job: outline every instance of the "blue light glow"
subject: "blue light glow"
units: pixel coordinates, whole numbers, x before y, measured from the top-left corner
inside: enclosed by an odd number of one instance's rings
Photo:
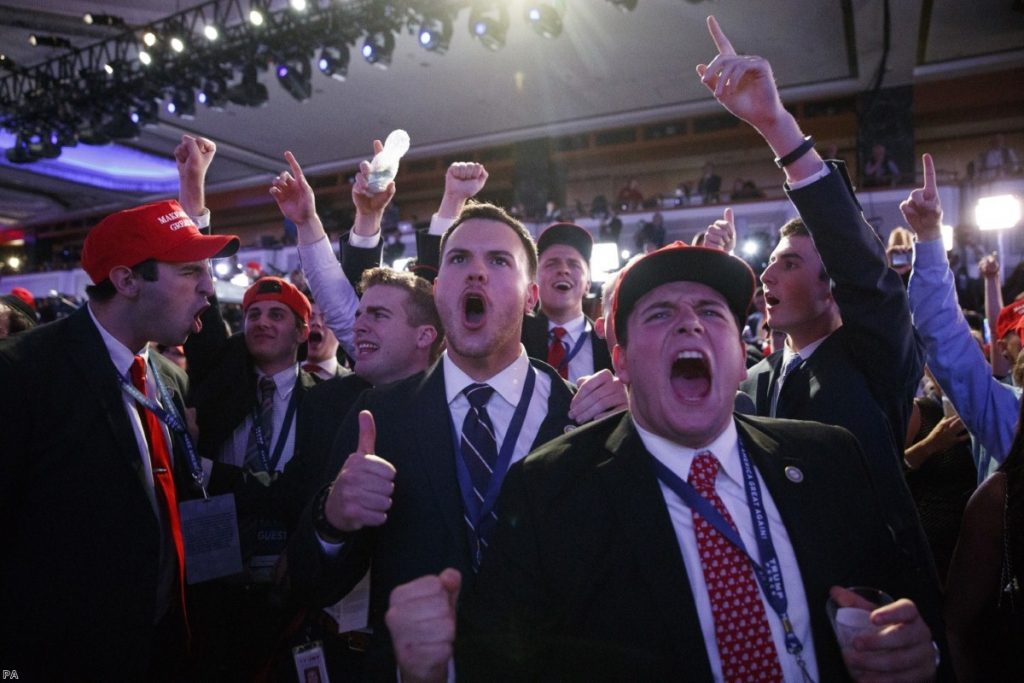
[[[61,156],[55,159],[44,159],[28,164],[15,165],[8,162],[4,155],[0,154],[0,165],[14,167],[19,170],[62,179],[101,188],[127,192],[162,193],[176,193],[178,186],[177,168],[173,159],[156,156],[116,144],[101,146],[82,145],[63,148]],[[0,149],[7,149],[15,145],[15,136],[5,131],[0,131]]]

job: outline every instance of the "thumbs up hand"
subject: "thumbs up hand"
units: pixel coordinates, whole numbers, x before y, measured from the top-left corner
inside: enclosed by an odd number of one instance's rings
[[[379,526],[385,523],[391,505],[396,470],[390,463],[374,454],[376,433],[373,416],[368,410],[359,413],[359,436],[357,450],[348,456],[333,484],[325,505],[325,513],[329,523],[342,531],[351,532],[369,526]]]
[[[391,634],[396,660],[401,671],[401,680],[408,683],[444,682],[447,678],[448,664],[452,657],[456,628],[456,609],[461,583],[461,573],[449,567],[437,575],[427,575],[397,587],[391,592],[389,609],[385,616],[386,623]]]

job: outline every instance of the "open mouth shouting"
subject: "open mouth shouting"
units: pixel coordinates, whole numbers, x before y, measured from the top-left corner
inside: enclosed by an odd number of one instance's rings
[[[483,326],[486,318],[486,302],[483,296],[478,293],[467,293],[463,299],[463,322],[464,326],[470,329],[478,329]]]
[[[190,332],[197,335],[202,330],[203,324],[201,317],[209,308],[210,304],[205,304],[194,314],[191,327]]]
[[[323,342],[324,336],[322,332],[318,330],[314,330],[309,333],[308,341],[310,345],[318,345]]]
[[[553,288],[559,291],[564,292],[568,292],[572,290],[573,286],[572,282],[565,280],[559,280],[552,284]]]
[[[704,398],[710,393],[711,385],[711,372],[707,358],[702,352],[693,350],[679,352],[672,364],[670,375],[672,388],[677,397],[684,401],[695,402]]]

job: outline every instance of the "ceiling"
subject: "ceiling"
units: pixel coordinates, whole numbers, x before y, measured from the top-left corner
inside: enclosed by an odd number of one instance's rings
[[[207,182],[212,191],[267,184],[284,166],[282,151],[291,149],[310,174],[348,169],[370,154],[370,140],[402,127],[413,140],[409,158],[429,157],[522,140],[676,118],[718,108],[694,75],[694,65],[715,55],[703,21],[713,12],[738,50],[769,57],[786,100],[849,94],[872,88],[883,58],[886,0],[639,0],[635,11],[622,13],[605,0],[566,0],[563,35],[552,40],[539,37],[522,19],[528,0],[506,0],[512,20],[505,48],[488,52],[469,35],[466,10],[457,17],[450,48],[444,56],[424,51],[412,35],[400,34],[389,70],[374,69],[354,53],[346,82],[335,81],[313,70],[313,98],[299,103],[282,89],[271,72],[261,75],[270,92],[269,104],[259,110],[231,105],[223,113],[198,107],[193,121],[162,113],[160,125],[147,128],[130,146],[168,157],[183,133],[204,135],[217,141],[219,151]],[[889,2],[891,26],[883,86],[893,86],[1024,65],[1024,12],[1021,0],[896,0]],[[130,25],[144,25],[197,3],[159,0],[0,0],[0,51],[25,68],[60,55],[63,51],[29,46],[30,32],[61,35],[82,48],[112,35],[109,30],[85,25],[80,18],[88,11],[122,16]],[[150,193],[97,188],[32,173],[32,165],[12,165],[0,156],[0,226],[42,224],[106,211],[143,201]],[[274,0],[271,8],[287,6],[287,0]]]

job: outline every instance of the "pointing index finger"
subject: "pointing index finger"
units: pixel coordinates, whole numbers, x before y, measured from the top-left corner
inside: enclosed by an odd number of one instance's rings
[[[291,169],[293,177],[297,180],[303,177],[303,172],[296,158],[290,151],[285,151],[285,158]]]
[[[933,158],[930,154],[926,153],[922,155],[924,182],[924,192],[926,199],[935,198],[937,189],[936,184],[936,176]]]
[[[720,54],[732,56],[737,54],[731,43],[722,30],[714,16],[707,17],[707,25],[711,36]]]

